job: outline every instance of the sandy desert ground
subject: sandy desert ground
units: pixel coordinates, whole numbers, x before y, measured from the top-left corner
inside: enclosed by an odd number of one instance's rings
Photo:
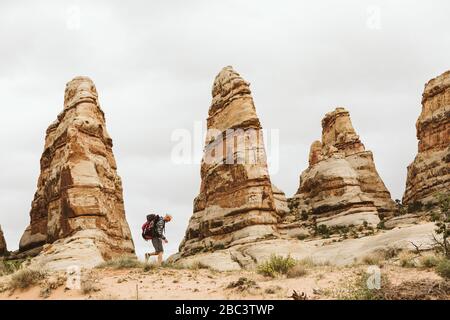
[[[202,268],[178,269],[171,267],[157,267],[153,266],[119,269],[107,267],[81,271],[81,286],[77,287],[69,284],[65,273],[48,273],[30,287],[23,289],[10,289],[11,275],[0,278],[0,299],[14,300],[23,299],[49,299],[53,300],[74,299],[105,299],[109,300],[124,299],[130,300],[163,299],[177,300],[204,299],[293,299],[294,290],[301,296],[300,300],[335,299],[450,299],[450,283],[442,278],[431,268],[422,268],[402,267],[389,262],[381,265],[382,284],[380,290],[367,290],[363,281],[369,265],[363,264],[341,267],[325,265],[305,265],[299,273],[288,276],[281,275],[274,278],[261,275],[254,271],[238,271],[220,272]]]

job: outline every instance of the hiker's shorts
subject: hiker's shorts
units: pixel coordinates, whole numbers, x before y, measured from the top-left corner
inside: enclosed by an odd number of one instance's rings
[[[154,248],[156,253],[164,252],[162,241],[162,239],[160,238],[153,238],[152,240],[152,244]]]

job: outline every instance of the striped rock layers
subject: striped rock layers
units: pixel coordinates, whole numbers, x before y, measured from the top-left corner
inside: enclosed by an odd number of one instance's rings
[[[194,213],[190,220],[185,237],[180,247],[181,256],[191,255],[199,252],[225,248],[235,245],[276,237],[276,225],[280,216],[288,210],[285,196],[281,191],[272,186],[268,171],[261,125],[256,113],[249,85],[232,67],[225,67],[215,79],[212,91],[213,98],[207,122],[208,130],[201,167],[201,184],[200,193],[194,202]]]
[[[419,202],[423,204],[432,203],[436,202],[436,196],[440,193],[448,193],[450,189],[450,70],[429,81],[425,86],[422,101],[422,111],[416,123],[418,143],[418,153],[413,162],[408,167],[406,189],[403,198],[403,203],[408,204]]]
[[[311,145],[309,160],[309,166],[300,176],[300,186],[294,198],[298,206],[298,211],[315,216],[319,222],[329,226],[340,225],[356,225],[364,223],[375,224],[379,222],[379,213],[388,214],[395,210],[395,204],[392,200],[389,193],[377,172],[371,151],[367,151],[353,128],[348,111],[343,108],[336,108],[333,112],[327,113],[322,122],[322,141],[316,141]]]
[[[59,114],[57,120],[48,127],[46,134],[44,151],[41,160],[41,171],[30,214],[31,221],[20,241],[20,252],[26,251],[47,244],[54,244],[53,252],[57,246],[65,257],[69,254],[68,246],[59,245],[70,237],[70,246],[80,245],[72,249],[81,257],[86,254],[85,250],[96,250],[98,261],[127,253],[134,254],[134,246],[128,224],[125,217],[121,180],[116,171],[117,167],[112,150],[112,141],[106,130],[105,118],[98,102],[98,95],[94,84],[88,77],[76,77],[66,85],[63,111]]]

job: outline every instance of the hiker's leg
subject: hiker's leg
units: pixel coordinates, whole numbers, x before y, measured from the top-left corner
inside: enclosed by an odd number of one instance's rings
[[[158,255],[158,264],[162,264],[163,260],[163,252],[159,252]]]

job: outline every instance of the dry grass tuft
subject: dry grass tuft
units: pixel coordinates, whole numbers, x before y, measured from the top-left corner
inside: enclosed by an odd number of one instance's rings
[[[32,269],[23,269],[16,272],[12,275],[9,283],[9,287],[11,290],[20,289],[25,289],[30,287],[36,284],[40,281],[45,278],[46,272],[42,270]]]
[[[408,251],[404,251],[400,253],[398,257],[399,258],[399,262],[401,267],[410,268],[414,268],[418,266],[416,260],[416,256],[412,253]]]
[[[144,268],[145,264],[134,257],[132,256],[123,256],[118,258],[104,262],[97,266],[97,268],[102,268],[121,269],[125,269]]]
[[[308,268],[306,265],[300,264],[296,264],[296,265],[289,269],[286,274],[288,278],[297,278],[302,277],[308,274]]]

